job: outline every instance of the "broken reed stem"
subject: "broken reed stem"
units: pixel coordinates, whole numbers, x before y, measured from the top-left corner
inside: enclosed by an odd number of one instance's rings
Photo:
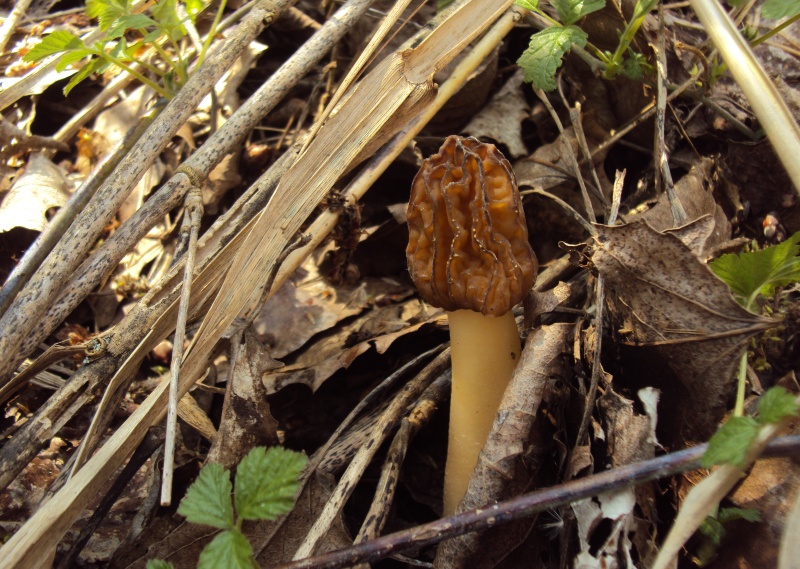
[[[557,486],[535,491],[507,501],[462,513],[378,538],[372,541],[314,557],[277,565],[272,569],[334,569],[364,562],[375,562],[395,554],[433,544],[467,533],[501,525],[545,511],[559,508],[597,495],[698,469],[700,459],[707,449],[707,443],[695,447],[577,479]],[[800,434],[775,439],[766,447],[763,457],[790,456],[800,452]]]
[[[230,63],[291,0],[265,0],[248,15],[231,35],[196,71],[154,122],[143,137],[77,218],[0,320],[0,351],[7,356],[0,363],[0,378],[6,379],[19,364],[57,324],[47,323],[43,326],[43,318],[64,289],[68,276],[73,274],[104,228],[113,217],[135,184],[193,112],[197,105],[227,69]],[[67,290],[74,306],[82,300],[71,290]]]
[[[176,448],[180,369],[183,356],[189,310],[189,304],[196,257],[198,235],[203,212],[202,196],[200,188],[196,184],[187,194],[181,233],[188,233],[188,244],[181,295],[173,345],[167,418],[166,422],[166,433],[161,492],[161,506],[169,506],[171,502],[172,483],[174,470],[174,453]]]

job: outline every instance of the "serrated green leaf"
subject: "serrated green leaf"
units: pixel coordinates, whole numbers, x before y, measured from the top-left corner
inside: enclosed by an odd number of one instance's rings
[[[781,19],[787,17],[792,17],[800,13],[800,0],[765,0],[762,10],[762,16],[771,19]]]
[[[174,566],[170,563],[166,561],[158,559],[152,559],[147,561],[146,569],[174,569]]]
[[[560,18],[563,23],[568,25],[591,13],[602,9],[605,5],[605,0],[551,0],[551,4],[555,7]]]
[[[769,424],[778,423],[791,416],[796,416],[800,411],[797,401],[797,397],[780,386],[776,386],[769,389],[761,396],[758,402],[758,414],[757,419],[760,424]]]
[[[751,508],[749,509],[731,507],[721,508],[717,516],[719,521],[724,524],[736,520],[743,520],[751,522],[757,522],[761,521],[761,515],[759,510]]]
[[[652,67],[647,62],[646,57],[642,54],[635,52],[629,48],[628,51],[628,56],[623,62],[622,67],[622,71],[624,75],[634,80],[641,81],[646,73],[652,72]]]
[[[235,501],[237,515],[244,519],[253,520],[262,519],[271,520],[291,510],[298,487],[298,478],[307,461],[306,457],[299,453],[278,447],[273,447],[268,450],[263,447],[255,447],[243,458],[238,467],[235,482]]]
[[[215,537],[202,551],[198,560],[198,569],[253,569],[255,565],[252,556],[252,548],[246,537],[237,529],[224,531]]]
[[[23,61],[33,62],[38,61],[48,56],[58,53],[82,49],[87,48],[82,39],[67,31],[54,31],[46,36],[23,57]]]
[[[86,5],[87,7],[87,14],[91,18],[97,19],[99,28],[103,31],[107,31],[119,17],[130,14],[130,4],[125,0],[88,0]]]
[[[158,26],[162,31],[166,35],[174,40],[178,40],[186,34],[186,32],[182,25],[182,21],[177,12],[176,5],[176,0],[160,0],[152,6],[151,11],[154,20],[158,22]]]
[[[65,53],[61,55],[56,64],[55,69],[60,72],[66,69],[72,65],[92,55],[88,50],[81,49]]]
[[[782,243],[759,251],[724,255],[710,263],[713,272],[727,284],[746,306],[750,306],[757,295],[770,296],[776,286],[785,286],[800,281],[800,231]]]
[[[514,4],[531,11],[538,12],[539,10],[539,0],[515,0]]]
[[[99,67],[104,63],[101,60],[95,59],[86,64],[74,75],[73,75],[68,83],[64,88],[63,92],[65,96],[68,96],[72,89],[89,76],[97,71]]]
[[[586,46],[587,34],[575,26],[557,27],[553,26],[540,31],[532,36],[528,47],[517,61],[517,65],[524,69],[524,81],[532,83],[535,88],[547,91],[555,89],[555,74],[562,61],[564,55],[574,43],[581,47]]]
[[[707,468],[717,464],[731,464],[742,467],[748,449],[758,433],[760,425],[753,417],[744,417],[740,416],[731,418],[711,437],[707,450],[701,460],[701,465]]]
[[[178,513],[186,517],[189,522],[225,529],[233,527],[234,520],[231,499],[232,485],[230,479],[230,473],[219,464],[210,463],[202,469],[197,479],[189,488],[178,509]]]

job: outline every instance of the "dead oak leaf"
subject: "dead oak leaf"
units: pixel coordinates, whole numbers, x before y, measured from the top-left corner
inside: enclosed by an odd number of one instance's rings
[[[625,343],[647,352],[648,374],[663,377],[673,375],[687,391],[673,399],[679,428],[691,439],[702,439],[712,432],[726,410],[738,357],[749,338],[758,332],[773,326],[777,322],[750,313],[736,302],[727,286],[674,234],[660,233],[643,221],[616,227],[598,226],[596,236],[580,250],[585,262],[605,278],[610,313]]]

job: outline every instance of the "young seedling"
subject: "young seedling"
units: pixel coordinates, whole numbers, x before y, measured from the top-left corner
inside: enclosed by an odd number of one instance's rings
[[[447,311],[451,338],[452,384],[448,453],[445,471],[444,514],[451,515],[466,491],[468,482],[492,425],[504,391],[518,360],[521,349],[518,331],[511,309],[531,290],[539,265],[529,244],[526,224],[519,193],[511,166],[494,145],[450,135],[437,153],[428,158],[414,179],[407,214],[409,237],[407,256],[410,273],[423,299]]]
[[[178,513],[186,517],[187,521],[217,528],[221,530],[203,549],[198,560],[198,569],[252,569],[259,566],[254,559],[251,545],[242,531],[242,525],[244,520],[272,520],[292,510],[299,486],[298,479],[307,462],[306,457],[299,453],[278,447],[267,448],[255,447],[239,463],[235,480],[235,490],[230,478],[230,473],[219,464],[210,463],[202,469],[197,479],[188,490],[178,509]],[[173,566],[164,560],[149,560],[146,569],[169,569]],[[233,504],[231,498],[232,491],[234,495]]]

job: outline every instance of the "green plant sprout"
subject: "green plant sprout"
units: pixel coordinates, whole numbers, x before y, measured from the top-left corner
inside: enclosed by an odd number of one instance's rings
[[[184,25],[189,21],[193,24],[197,15],[204,7],[203,0],[185,0],[180,7],[177,0],[158,0],[149,6],[145,12],[138,13],[133,10],[130,0],[87,0],[86,7],[87,16],[98,19],[99,29],[107,35],[90,45],[70,31],[60,30],[48,34],[23,57],[24,61],[35,62],[56,54],[63,54],[56,65],[58,72],[73,66],[79,68],[64,89],[65,97],[77,85],[93,73],[103,73],[113,66],[123,70],[167,99],[171,99],[189,77],[189,63],[186,57],[186,49],[181,47],[181,40],[188,34]],[[199,55],[199,62],[203,59],[210,45],[227,0],[222,0],[207,38]],[[146,73],[137,70],[133,64],[138,64]],[[147,76],[147,72],[161,81],[159,82]],[[180,16],[185,11],[186,17]]]
[[[761,14],[765,19],[776,20],[787,18],[786,20],[761,36],[757,38],[748,38],[752,47],[759,45],[800,19],[800,1],[796,0],[766,0],[763,5]],[[742,5],[745,0],[728,0],[728,4],[734,7]]]
[[[549,22],[551,26],[532,35],[529,46],[516,63],[525,70],[524,80],[533,84],[534,88],[549,91],[555,89],[555,73],[562,63],[564,55],[574,46],[585,48],[594,55],[596,66],[603,71],[603,76],[607,79],[612,79],[621,74],[640,80],[649,67],[644,56],[633,51],[631,44],[645,17],[657,4],[657,0],[638,0],[631,19],[622,32],[616,49],[613,53],[602,51],[588,42],[588,35],[574,24],[581,18],[604,7],[606,0],[548,0],[556,10],[559,20],[552,18],[541,9],[539,0],[516,0],[515,4],[536,13]]]
[[[726,525],[732,521],[741,520],[753,523],[761,521],[761,516],[759,511],[755,509],[745,509],[733,507],[727,508],[715,508],[716,511],[704,520],[699,529],[702,540],[692,560],[698,567],[704,567],[712,562],[727,532]]]
[[[774,294],[776,287],[788,286],[800,280],[800,232],[793,235],[781,244],[758,251],[724,255],[709,264],[713,272],[728,285],[736,298],[747,310],[753,311],[759,297],[769,297]],[[744,402],[746,382],[747,352],[742,354],[740,362],[736,403],[734,410],[735,416],[742,416],[744,411]]]
[[[178,509],[178,513],[186,517],[189,522],[213,527],[222,530],[214,539],[203,548],[198,561],[198,569],[253,569],[259,567],[253,556],[252,546],[241,530],[244,520],[273,520],[293,509],[299,485],[298,479],[308,460],[303,454],[278,447],[267,448],[255,447],[239,462],[235,479],[235,488],[231,482],[230,473],[219,464],[211,463],[203,468],[195,481],[189,488]],[[172,569],[172,564],[162,560],[149,560],[146,569]],[[231,502],[232,491],[235,496]]]

